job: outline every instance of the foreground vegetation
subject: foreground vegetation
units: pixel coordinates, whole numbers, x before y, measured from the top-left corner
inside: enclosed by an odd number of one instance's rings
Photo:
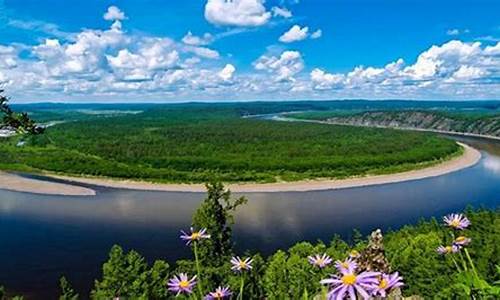
[[[404,296],[417,295],[424,298],[445,299],[498,299],[500,292],[498,282],[500,278],[500,211],[478,210],[465,212],[466,216],[449,216],[444,221],[433,219],[406,226],[396,231],[388,232],[383,237],[377,230],[367,240],[358,236],[348,243],[334,236],[328,244],[301,242],[286,250],[280,250],[266,258],[257,253],[235,253],[232,241],[232,216],[235,210],[246,203],[246,198],[233,199],[220,183],[208,184],[208,195],[194,215],[192,224],[194,229],[182,232],[178,247],[186,247],[186,252],[193,251],[193,258],[178,261],[172,265],[163,260],[157,260],[151,265],[136,251],[127,252],[118,246],[114,246],[102,268],[102,276],[95,281],[95,285],[90,294],[92,299],[184,299],[198,299],[221,286],[220,292],[233,294],[222,299],[312,299],[330,293],[337,283],[321,285],[321,280],[331,278],[332,274],[339,274],[339,267],[342,284],[349,284],[352,277],[341,277],[351,274],[358,276],[367,272],[382,272],[392,275],[389,279],[377,273],[364,288],[381,295],[381,291],[394,296],[400,293]],[[80,299],[66,278],[61,278],[61,299]],[[338,260],[344,263],[347,257],[352,258],[343,265],[334,263]],[[386,278],[388,282],[381,284],[380,278]],[[391,278],[404,285],[394,284]]]
[[[110,117],[88,117],[47,128],[45,135],[22,138],[24,147],[18,147],[19,136],[0,143],[0,169],[36,172],[42,170],[67,174],[139,179],[160,182],[205,182],[213,178],[226,182],[262,182],[289,181],[316,178],[337,178],[404,171],[430,165],[459,153],[460,148],[452,141],[429,134],[404,132],[390,130],[309,124],[287,123],[240,117],[250,112],[258,112],[258,109],[245,110],[238,106],[190,104],[181,106],[145,107],[144,112]]]

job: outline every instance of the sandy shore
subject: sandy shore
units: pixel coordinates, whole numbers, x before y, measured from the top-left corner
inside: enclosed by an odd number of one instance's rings
[[[50,182],[35,179],[25,178],[15,174],[0,172],[0,189],[23,192],[42,194],[57,195],[84,196],[91,196],[95,195],[95,191],[91,189],[86,188],[69,184]]]
[[[444,162],[440,164],[423,169],[393,174],[368,176],[364,177],[334,180],[308,180],[292,182],[268,183],[229,184],[226,186],[234,192],[280,192],[303,191],[326,190],[365,186],[414,180],[443,175],[463,169],[474,165],[481,159],[481,153],[477,150],[464,144],[459,143],[464,149],[463,155]],[[79,192],[88,193],[88,189],[84,189],[80,187],[71,185],[71,182],[88,184],[115,188],[126,189],[160,191],[185,192],[204,192],[206,187],[202,184],[160,184],[127,180],[119,180],[95,178],[81,178],[68,176],[48,175],[48,176],[68,181],[68,184],[64,185],[40,181],[30,180],[27,181],[19,177],[13,177],[4,173],[0,173],[0,188],[27,191],[34,191],[38,193],[48,193],[55,192],[64,193],[66,192],[74,194]],[[12,179],[9,184],[3,184],[5,176]]]

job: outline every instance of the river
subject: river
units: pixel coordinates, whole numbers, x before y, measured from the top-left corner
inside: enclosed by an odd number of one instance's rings
[[[204,197],[203,193],[160,192],[127,190],[89,186],[97,191],[97,196],[49,196],[0,190],[0,233],[2,240],[0,251],[0,283],[9,289],[37,299],[56,298],[59,277],[65,275],[80,293],[84,295],[91,289],[94,279],[100,277],[100,269],[112,244],[119,244],[128,249],[136,249],[150,261],[160,258],[172,261],[189,255],[189,251],[179,239],[179,230],[189,228],[191,215]],[[405,224],[414,223],[421,219],[461,210],[468,206],[498,208],[500,204],[500,142],[481,139],[453,137],[482,151],[483,157],[477,165],[460,171],[438,177],[393,184],[325,191],[269,193],[246,193],[249,203],[237,212],[234,230],[235,240],[238,251],[249,249],[269,254],[279,248],[283,249],[303,240],[314,241],[319,239],[327,241],[336,233],[348,239],[355,227],[365,233],[379,227],[386,230],[390,228],[396,229]]]

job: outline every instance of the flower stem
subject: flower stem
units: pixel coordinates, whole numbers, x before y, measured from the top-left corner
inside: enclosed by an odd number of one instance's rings
[[[240,289],[238,297],[238,300],[242,300],[243,299],[244,283],[244,274],[242,274],[241,279]]]
[[[324,300],[328,299],[327,298],[327,288],[324,286],[323,285],[321,290],[323,291],[321,291],[322,293],[321,299]]]
[[[451,254],[450,256],[454,264],[457,269],[457,270],[460,274],[461,270],[458,264],[455,259]]]
[[[197,241],[193,242],[194,253],[195,257],[195,261],[197,272],[198,283],[197,285],[199,293],[200,299],[203,299],[203,291],[202,286],[201,271],[198,256],[197,245]]]
[[[473,271],[473,272],[478,280],[480,279],[477,272],[474,264],[467,249],[465,248],[464,247],[464,251]]]
[[[468,270],[466,262],[461,251],[459,251],[459,253],[462,263],[464,270],[466,271]]]

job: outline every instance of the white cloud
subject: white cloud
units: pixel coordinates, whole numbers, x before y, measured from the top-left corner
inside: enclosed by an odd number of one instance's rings
[[[322,31],[323,30],[319,29],[317,30],[310,35],[310,38],[313,39],[317,39],[321,37],[322,35]]]
[[[205,58],[214,59],[218,59],[220,56],[219,52],[215,50],[209,48],[203,47],[188,46],[184,48],[187,52],[191,52],[197,55],[198,56]]]
[[[289,10],[283,7],[283,8],[278,7],[274,6],[276,7],[272,7],[273,16],[279,16],[285,18],[291,18],[292,16],[292,12]]]
[[[280,36],[279,41],[280,41],[284,43],[289,43],[303,40],[307,38],[309,29],[308,27],[304,27],[302,28],[298,25],[294,25],[286,32],[282,35]]]
[[[446,34],[451,36],[455,36],[467,33],[471,32],[470,31],[469,29],[462,29],[464,30],[453,28],[455,29],[451,29],[447,30]]]
[[[269,56],[265,55],[261,56],[258,60],[254,62],[254,66],[256,70],[262,70],[267,71],[274,74],[274,81],[293,81],[295,80],[294,76],[301,71],[304,67],[304,63],[300,52],[296,51],[283,51],[279,57],[275,56]]]
[[[125,19],[126,19],[125,13],[115,6],[110,6],[107,11],[103,16],[104,19],[110,21],[121,21]]]
[[[319,68],[315,68],[310,74],[310,78],[313,84],[313,88],[320,90],[330,89],[338,87],[341,87],[345,78],[344,74],[335,74],[327,73]]]
[[[261,26],[267,23],[271,17],[271,13],[267,11],[264,5],[264,0],[233,0],[229,1],[225,0],[208,0],[205,6],[205,17],[207,21],[215,25],[234,26]]]
[[[460,41],[454,40],[440,46],[432,46],[429,50],[425,51],[419,55],[415,64],[407,68],[405,72],[412,77],[419,80],[426,79],[431,79],[437,77],[448,77],[455,72],[464,64],[471,63],[473,64],[481,55],[481,43],[477,42],[473,43],[464,43]]]
[[[214,39],[214,37],[209,33],[205,33],[202,37],[196,36],[191,33],[191,31],[187,31],[189,32],[182,38],[182,42],[188,45],[199,46],[204,46],[210,44]]]
[[[236,71],[235,67],[231,64],[226,64],[226,65],[217,75],[225,81],[226,81],[230,80],[233,76],[234,72]]]

